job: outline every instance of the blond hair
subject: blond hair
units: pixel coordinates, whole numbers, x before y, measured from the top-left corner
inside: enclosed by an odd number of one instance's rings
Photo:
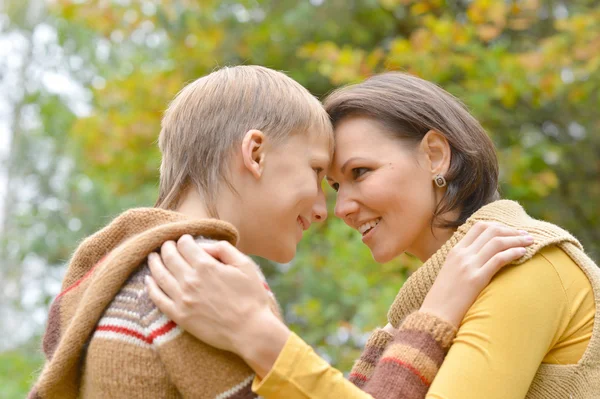
[[[225,183],[235,191],[227,177],[227,167],[231,152],[236,144],[240,143],[245,133],[253,129],[260,130],[276,144],[284,141],[291,135],[312,132],[329,135],[333,147],[333,134],[330,121],[320,102],[298,83],[283,73],[260,66],[236,66],[222,68],[189,84],[180,91],[168,107],[163,118],[159,141],[162,158],[160,173],[159,195],[155,207],[167,209],[175,209],[184,190],[193,185],[204,198],[210,216],[218,217],[216,209],[216,196],[221,183]]]

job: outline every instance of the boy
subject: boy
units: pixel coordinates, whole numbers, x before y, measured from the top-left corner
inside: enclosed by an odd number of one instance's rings
[[[256,397],[251,391],[253,372],[237,355],[210,347],[182,330],[164,316],[149,299],[143,280],[149,273],[145,257],[167,241],[177,239],[185,233],[217,240],[227,240],[248,255],[256,255],[280,262],[288,262],[294,257],[297,243],[313,221],[326,219],[325,198],[320,184],[331,157],[333,140],[331,123],[319,101],[299,84],[282,73],[258,66],[237,66],[218,70],[186,86],[171,103],[163,119],[159,142],[162,155],[159,197],[155,208],[143,208],[127,211],[102,230],[85,240],[74,254],[63,283],[63,290],[52,304],[43,345],[48,361],[30,396],[34,398],[116,397],[139,398],[201,397],[236,398]]]

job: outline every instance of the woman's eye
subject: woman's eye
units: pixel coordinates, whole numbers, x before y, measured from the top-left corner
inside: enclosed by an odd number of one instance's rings
[[[317,175],[319,175],[323,172],[323,168],[317,167],[318,168],[313,168],[313,169]]]
[[[354,179],[356,179],[363,175],[365,173],[369,171],[369,169],[367,168],[362,167],[358,168],[353,168],[351,172]]]

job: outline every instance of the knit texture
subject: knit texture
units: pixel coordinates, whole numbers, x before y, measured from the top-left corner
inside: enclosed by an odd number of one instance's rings
[[[440,367],[456,333],[455,327],[448,323],[432,315],[420,312],[414,312],[405,318],[394,336],[380,329],[376,330],[369,339],[361,356],[352,369],[349,379],[366,392],[375,398],[424,398],[429,387]]]
[[[226,222],[208,219],[191,219],[179,213],[153,208],[140,208],[125,212],[103,229],[85,240],[77,249],[69,264],[62,291],[51,305],[47,329],[43,341],[43,347],[47,360],[42,372],[30,394],[30,398],[75,398],[81,396],[88,398],[174,398],[187,397],[228,399],[233,398],[252,398],[251,385],[254,376],[252,370],[236,355],[210,347],[182,330],[162,314],[150,300],[143,279],[149,272],[146,260],[148,254],[158,249],[165,241],[176,240],[184,234],[228,241],[235,245],[238,238],[236,230]]]
[[[409,278],[399,292],[388,313],[388,319],[393,326],[398,327],[409,314],[419,309],[451,249],[461,240],[469,229],[478,221],[499,222],[514,228],[527,231],[535,239],[534,244],[528,247],[526,254],[515,263],[520,264],[530,259],[543,248],[549,246],[556,246],[563,250],[582,270],[590,280],[596,303],[600,301],[600,270],[592,260],[584,253],[581,244],[570,234],[556,225],[530,218],[518,203],[506,200],[500,200],[482,207],[458,229],[448,241]],[[561,365],[541,364],[532,382],[526,399],[575,398],[600,398],[600,325],[598,324],[600,308],[596,306],[595,322],[591,339],[581,360],[575,365]]]
[[[357,386],[362,389],[372,377],[376,367],[382,355],[389,343],[393,341],[394,337],[393,335],[381,329],[377,329],[371,334],[359,359],[354,364],[348,378],[352,382]]]

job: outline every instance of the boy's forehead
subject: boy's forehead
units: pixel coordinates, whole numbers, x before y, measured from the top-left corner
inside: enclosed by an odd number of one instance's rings
[[[326,156],[330,162],[333,157],[334,147],[334,139],[333,135],[329,132],[325,132],[316,130],[312,130],[307,134],[309,145],[315,154],[320,157]]]

